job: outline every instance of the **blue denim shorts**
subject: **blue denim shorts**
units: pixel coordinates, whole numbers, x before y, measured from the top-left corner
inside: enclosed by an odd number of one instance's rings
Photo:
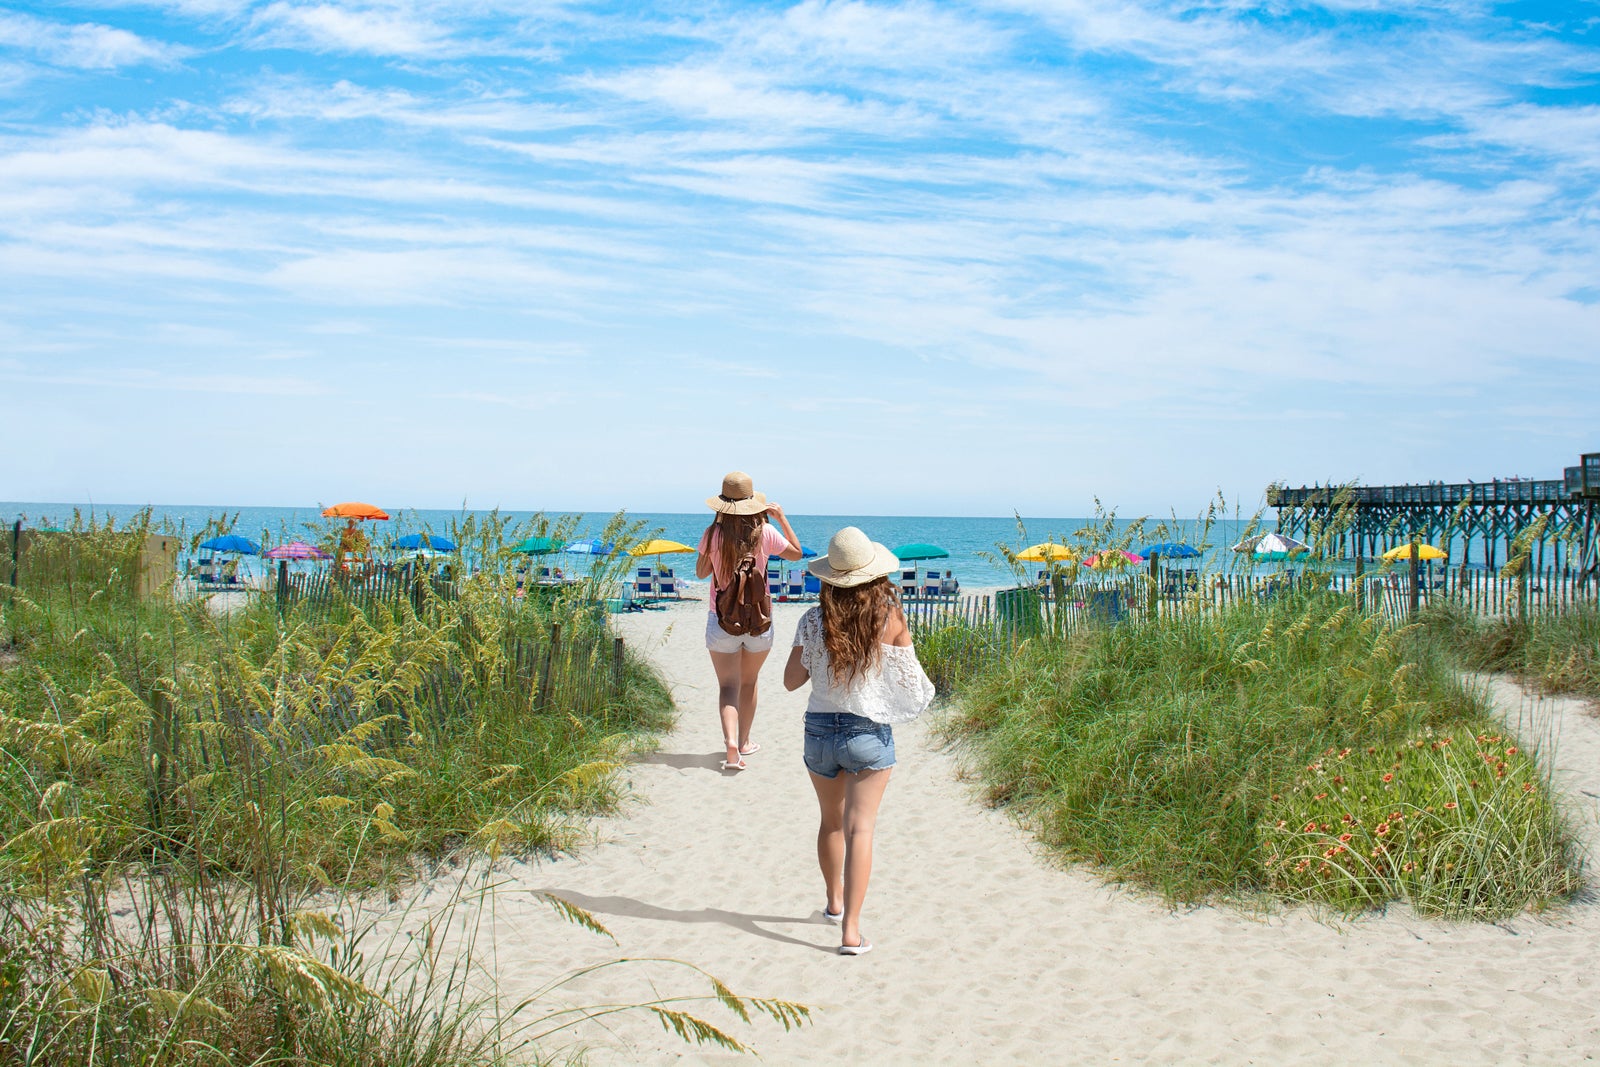
[[[833,779],[842,771],[852,772],[888,769],[896,763],[892,726],[849,714],[807,712],[805,719],[804,763],[810,771],[822,777]]]

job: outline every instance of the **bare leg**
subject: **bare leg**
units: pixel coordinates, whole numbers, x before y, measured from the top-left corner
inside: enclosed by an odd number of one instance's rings
[[[753,652],[742,648],[739,653],[740,663],[740,684],[737,707],[737,748],[742,755],[748,748],[756,710],[759,672],[770,651]]]
[[[840,774],[846,779],[843,827],[844,850],[842,944],[857,945],[861,943],[860,917],[871,873],[873,857],[872,853],[877,813],[892,772],[890,768]]]
[[[755,717],[755,680],[766,659],[766,653],[751,653],[742,648],[734,653],[710,653],[710,664],[717,674],[717,712],[722,718],[722,741],[728,763],[739,763],[739,749],[750,738],[750,723]],[[749,677],[749,689],[750,719],[741,720],[741,700],[746,688],[746,677]]]
[[[820,816],[817,838],[817,855],[825,886],[827,912],[838,916],[844,908],[843,872],[845,861],[844,813],[847,782],[844,775],[829,779],[811,772],[810,777],[819,802]]]

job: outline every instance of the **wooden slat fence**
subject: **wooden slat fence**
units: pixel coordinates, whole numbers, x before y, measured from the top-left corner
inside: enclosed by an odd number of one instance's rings
[[[338,578],[326,572],[309,574],[290,574],[286,580],[274,579],[272,590],[281,611],[298,604],[322,609],[344,602],[363,610],[379,606],[395,607],[407,599],[417,608],[429,591],[439,599],[454,600],[458,594],[455,583],[437,577],[417,579],[400,574],[382,573],[358,580]]]

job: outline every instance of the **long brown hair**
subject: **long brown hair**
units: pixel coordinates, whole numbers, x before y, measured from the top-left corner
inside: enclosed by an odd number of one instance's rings
[[[823,582],[820,594],[820,607],[824,642],[834,683],[846,687],[877,665],[882,655],[882,633],[886,621],[897,602],[894,589],[885,576],[857,586],[840,588]]]
[[[718,560],[720,573],[724,580],[731,579],[740,561],[745,555],[753,553],[759,544],[765,523],[765,513],[751,515],[719,514],[712,525],[721,527],[721,540]],[[765,582],[765,575],[759,575],[758,579]]]

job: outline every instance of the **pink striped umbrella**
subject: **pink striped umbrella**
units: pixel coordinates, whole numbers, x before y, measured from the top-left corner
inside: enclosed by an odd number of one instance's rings
[[[323,560],[330,559],[331,555],[317,547],[302,541],[294,541],[270,549],[262,553],[263,558],[278,560]]]

